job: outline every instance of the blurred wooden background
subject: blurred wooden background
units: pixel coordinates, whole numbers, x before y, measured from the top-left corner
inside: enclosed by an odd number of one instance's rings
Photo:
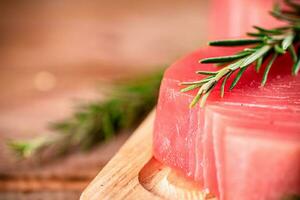
[[[14,1],[0,1],[0,88],[1,92],[0,105],[0,200],[7,199],[78,199],[80,193],[87,184],[116,151],[129,135],[124,133],[111,142],[100,146],[88,153],[78,153],[44,164],[38,164],[31,160],[23,161],[17,160],[5,146],[5,140],[13,138],[28,138],[41,134],[51,134],[47,129],[47,124],[70,115],[74,106],[79,102],[86,102],[92,99],[101,98],[96,86],[101,80],[110,80],[134,74],[143,73],[168,64],[184,54],[203,45],[207,37],[207,15],[209,7],[209,2],[205,0],[192,0],[188,1],[172,0],[79,0],[69,1],[65,0],[43,1],[30,0],[26,1]]]

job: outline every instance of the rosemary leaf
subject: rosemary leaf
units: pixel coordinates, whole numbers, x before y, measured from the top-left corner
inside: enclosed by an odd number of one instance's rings
[[[265,33],[261,33],[260,31],[260,33],[256,33],[248,32],[247,35],[253,37],[264,37],[267,35]]]
[[[295,15],[293,16],[297,15],[297,11],[293,10],[281,10],[281,13],[291,15]]]
[[[232,90],[236,85],[240,79],[242,75],[246,69],[246,67],[242,68],[241,68],[233,81],[230,87],[230,90]]]
[[[223,80],[221,87],[221,96],[223,99],[224,95],[225,85],[227,81],[227,80],[230,76],[232,73],[228,73]]]
[[[199,84],[203,84],[207,82],[213,78],[213,76],[210,76],[206,78],[199,81],[185,82],[181,82],[180,85],[188,85]]]
[[[299,19],[296,18],[291,16],[280,13],[275,11],[271,11],[270,14],[276,18],[280,20],[282,20],[294,23],[297,22],[298,22]]]
[[[264,45],[262,44],[258,44],[260,45],[257,45],[253,47],[249,48],[245,48],[244,51],[248,51],[252,53],[259,49]]]
[[[292,0],[284,0],[285,4],[287,5],[291,8],[296,10],[300,10],[300,4]]]
[[[180,90],[180,92],[187,92],[200,87],[203,85],[201,84],[192,84],[194,85],[190,85]]]
[[[287,50],[290,45],[292,45],[295,35],[293,34],[291,34],[289,35],[283,39],[282,44],[282,48],[283,50]]]
[[[298,61],[293,65],[292,72],[292,74],[296,76],[296,74],[297,76],[300,68],[300,60],[298,57]]]
[[[259,58],[258,59],[256,63],[256,67],[255,68],[256,72],[260,72],[259,71],[262,65],[263,61],[263,56]]]
[[[196,74],[207,75],[214,75],[218,73],[219,72],[209,71],[196,71]]]
[[[267,80],[268,75],[272,65],[273,65],[273,63],[277,57],[279,55],[276,53],[275,52],[267,66],[266,67],[265,71],[263,75],[263,79],[262,80],[261,85],[264,86]]]
[[[200,107],[203,108],[205,104],[207,99],[211,92],[213,88],[211,88],[208,92],[204,94],[202,98],[201,97]]]
[[[242,58],[250,54],[252,52],[244,52],[243,50],[243,52],[230,56],[215,57],[203,59],[199,61],[202,63],[219,63],[230,62],[240,58]]]
[[[282,34],[282,31],[281,31],[277,29],[267,29],[257,26],[252,26],[260,32],[260,33],[271,34],[276,34],[274,35]]]
[[[274,50],[279,54],[285,54],[285,50],[283,50],[277,43],[274,47]]]
[[[276,29],[284,31],[287,31],[293,28],[294,28],[294,26],[286,25],[285,26],[281,26],[276,28]]]
[[[293,45],[291,45],[288,47],[288,51],[289,51],[294,63],[296,63],[298,59],[297,56],[295,49]]]
[[[189,108],[191,108],[195,106],[200,99],[203,92],[202,88],[200,88],[197,93],[195,97],[193,99],[189,106]]]
[[[230,39],[232,40],[222,40],[209,42],[209,45],[212,46],[230,46],[228,47],[235,46],[240,46],[244,45],[255,44],[260,43],[264,41],[263,39],[242,39],[234,40]]]

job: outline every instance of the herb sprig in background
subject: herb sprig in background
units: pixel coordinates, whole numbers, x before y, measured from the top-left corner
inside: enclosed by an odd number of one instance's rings
[[[156,103],[158,96],[159,88],[162,77],[163,71],[161,71],[127,81],[122,81],[118,84],[115,84],[111,90],[108,93],[105,99],[79,106],[78,110],[74,113],[72,117],[60,122],[53,123],[50,128],[57,133],[28,140],[14,140],[9,142],[8,145],[18,154],[23,157],[29,157],[33,155],[41,154],[50,149],[54,150],[54,155],[65,153],[74,148],[89,149],[100,143],[110,139],[123,130],[132,128],[140,122],[146,114],[147,114],[152,110]]]

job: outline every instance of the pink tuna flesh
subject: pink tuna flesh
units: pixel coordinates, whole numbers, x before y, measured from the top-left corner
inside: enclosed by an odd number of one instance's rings
[[[251,200],[264,199],[277,200],[285,195],[294,194],[300,194],[300,80],[300,76],[291,76],[292,61],[289,55],[280,56],[272,67],[268,79],[267,83],[264,87],[260,87],[260,82],[262,78],[262,73],[257,74],[252,66],[246,70],[236,87],[230,92],[225,92],[224,98],[220,97],[219,84],[208,99],[204,108],[196,106],[190,110],[188,106],[197,91],[192,91],[188,93],[181,93],[179,83],[183,81],[191,81],[198,80],[204,77],[194,74],[198,70],[217,70],[218,68],[209,64],[199,64],[199,59],[218,56],[229,55],[237,51],[223,48],[210,47],[193,53],[173,64],[165,73],[161,87],[154,130],[153,152],[156,159],[169,166],[181,171],[188,177],[198,182],[222,200],[232,200],[236,199]],[[230,77],[227,82],[226,91],[234,77]]]

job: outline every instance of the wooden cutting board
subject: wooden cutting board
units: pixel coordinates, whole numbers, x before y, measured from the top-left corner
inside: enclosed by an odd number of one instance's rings
[[[168,200],[185,199],[189,200],[198,199],[214,199],[208,196],[206,191],[201,189],[196,183],[183,177],[180,173],[169,168],[163,165],[153,158],[152,153],[152,134],[154,118],[154,110],[134,133],[123,146],[119,151],[88,186],[81,195],[81,200],[102,200],[106,199],[121,200],[128,199],[133,200],[137,200],[141,199],[146,200],[160,200],[164,199]]]

